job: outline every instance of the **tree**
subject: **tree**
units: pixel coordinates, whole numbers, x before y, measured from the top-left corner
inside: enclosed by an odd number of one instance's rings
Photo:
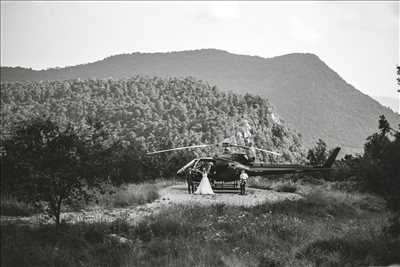
[[[367,141],[364,146],[364,158],[365,158],[371,161],[380,161],[383,154],[386,148],[390,143],[389,135],[391,128],[389,124],[384,115],[379,116],[379,130],[378,132],[373,134],[367,138]]]
[[[363,168],[361,168],[362,173],[361,176],[365,178],[365,183],[368,188],[381,195],[389,201],[388,204],[392,206],[395,209],[400,210],[400,167],[398,163],[400,162],[400,126],[398,131],[393,130],[383,115],[379,118],[379,132],[375,133],[367,138],[367,142],[364,147]],[[396,201],[396,196],[398,196]]]
[[[323,140],[319,139],[315,147],[309,150],[308,153],[307,158],[309,161],[310,165],[316,166],[318,165],[322,165],[326,162],[328,155],[327,146],[325,142]]]
[[[400,126],[398,131],[391,129],[384,116],[381,116],[379,122],[379,131],[367,138],[367,142],[364,147],[364,155],[360,163],[359,172],[365,188],[383,197],[386,201],[388,208],[393,212],[392,221],[390,227],[391,231],[395,236],[400,234],[400,156]]]
[[[21,124],[16,130],[15,135],[4,143],[6,172],[4,179],[6,186],[18,197],[25,201],[44,208],[45,212],[54,219],[57,227],[60,223],[60,215],[63,205],[73,203],[79,200],[90,200],[90,194],[87,189],[93,187],[99,187],[108,175],[101,165],[105,159],[104,155],[97,157],[98,149],[88,144],[86,140],[80,137],[70,124],[63,128],[48,119],[39,118]],[[100,164],[95,163],[102,157]]]

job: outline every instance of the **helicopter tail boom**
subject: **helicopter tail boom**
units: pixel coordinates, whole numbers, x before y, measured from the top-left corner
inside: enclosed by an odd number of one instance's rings
[[[331,154],[325,163],[322,167],[325,168],[331,168],[340,150],[340,147],[336,147],[332,152]]]

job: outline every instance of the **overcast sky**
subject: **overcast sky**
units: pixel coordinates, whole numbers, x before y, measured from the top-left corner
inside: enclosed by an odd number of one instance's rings
[[[317,55],[347,81],[363,92],[372,96],[385,96],[396,97],[396,81],[395,66],[399,64],[399,3],[395,1],[387,2],[358,1],[354,2],[225,2],[98,2],[91,1],[83,2],[27,2],[1,1],[1,66],[20,66],[38,69],[79,64],[96,61],[108,56],[122,53],[178,51],[205,48],[214,48],[226,50],[233,53],[270,57],[297,52],[313,53]]]

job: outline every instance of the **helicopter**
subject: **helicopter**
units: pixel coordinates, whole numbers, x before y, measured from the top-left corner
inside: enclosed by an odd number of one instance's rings
[[[192,160],[177,171],[177,177],[186,177],[189,194],[194,192],[202,179],[202,172],[206,169],[213,190],[239,190],[240,173],[244,170],[249,176],[276,175],[281,174],[293,174],[319,172],[325,172],[330,170],[341,148],[337,146],[332,152],[324,164],[319,166],[310,166],[298,164],[275,164],[263,162],[256,162],[254,157],[249,156],[249,153],[233,153],[228,149],[232,147],[252,151],[257,151],[278,156],[282,155],[276,152],[258,148],[252,146],[248,146],[233,144],[226,142],[222,142],[222,144],[210,145],[196,145],[156,151],[147,153],[149,155],[187,149],[202,148],[213,146],[221,146],[226,149],[224,154],[211,157],[200,157]]]

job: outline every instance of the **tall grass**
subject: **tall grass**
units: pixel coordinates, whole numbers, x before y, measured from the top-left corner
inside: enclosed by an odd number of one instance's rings
[[[194,206],[174,206],[147,218],[136,226],[131,226],[122,220],[109,224],[81,224],[65,226],[56,237],[50,226],[35,229],[6,226],[2,226],[2,266],[236,266],[333,266],[386,265],[400,262],[398,251],[400,243],[382,231],[387,224],[387,214],[384,208],[375,208],[381,204],[371,196],[358,195],[318,189],[298,201],[287,201],[247,208],[241,208],[218,205],[210,207]],[[122,243],[109,238],[110,233],[129,239],[129,242]]]
[[[135,205],[139,205],[151,202],[159,197],[158,188],[155,184],[131,184],[127,185],[123,185],[113,190],[113,193],[108,193],[98,196],[98,205],[105,207],[114,207],[118,208],[121,207],[125,207]]]
[[[159,198],[159,190],[168,186],[174,185],[178,183],[179,181],[172,179],[158,179],[147,182],[138,184],[124,184],[120,186],[107,188],[108,193],[102,194],[97,193],[96,200],[96,204],[102,207],[113,208],[125,207],[135,205],[139,205],[152,202],[158,198]],[[95,203],[91,203],[92,206]]]
[[[65,211],[78,211],[95,208],[120,208],[139,205],[152,202],[158,198],[159,198],[159,190],[163,188],[177,183],[177,180],[170,180],[160,179],[138,184],[123,184],[119,186],[104,185],[101,193],[100,190],[91,193],[94,197],[89,203],[81,202],[66,207]]]

